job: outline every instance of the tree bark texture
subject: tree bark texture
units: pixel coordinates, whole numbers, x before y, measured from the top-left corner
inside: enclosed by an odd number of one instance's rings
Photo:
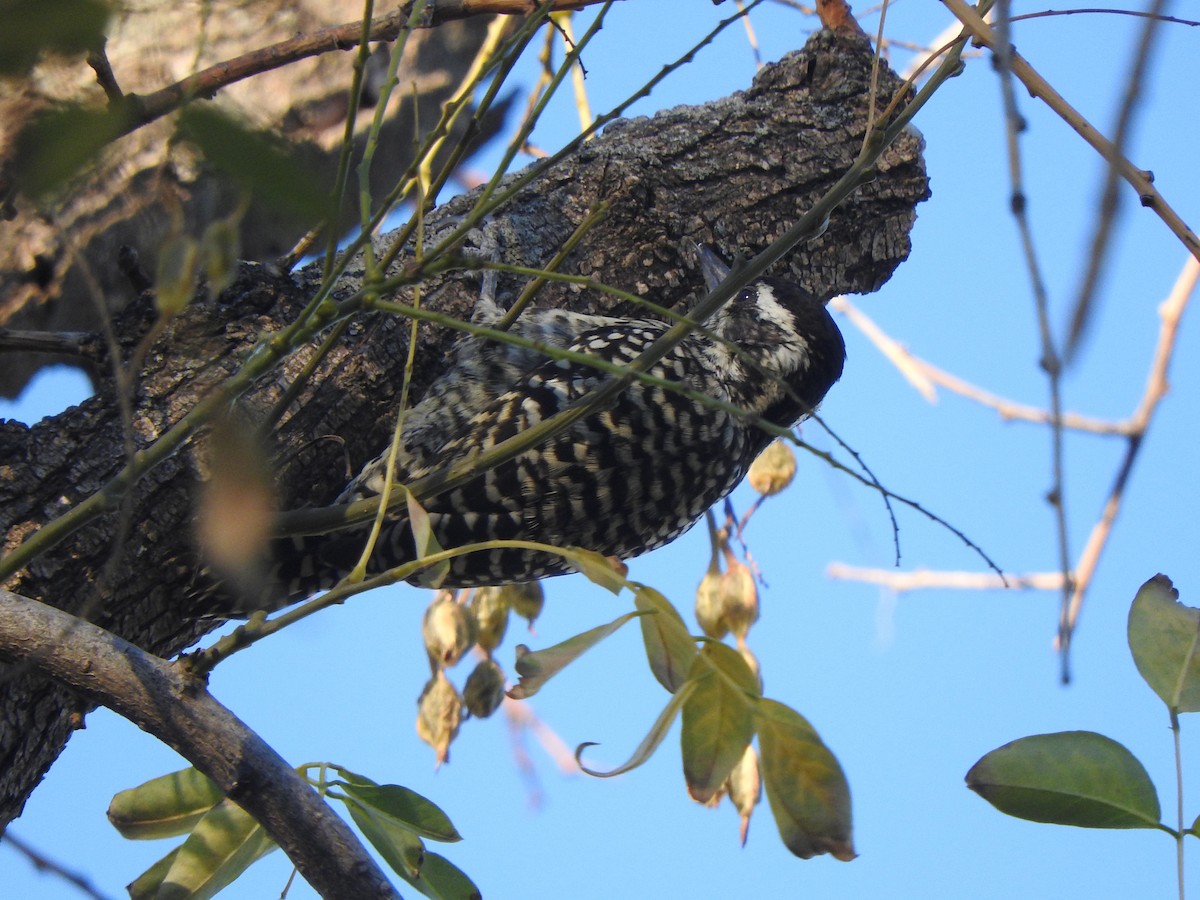
[[[487,225],[505,262],[538,267],[548,261],[599,200],[611,205],[607,217],[587,234],[560,270],[590,277],[679,308],[697,294],[702,280],[691,265],[690,241],[705,242],[727,257],[759,250],[793,223],[856,159],[865,133],[872,54],[865,37],[821,31],[805,48],[762,70],[747,91],[714,102],[612,124],[597,138],[520,191]],[[137,379],[131,423],[124,423],[110,382],[84,404],[31,427],[0,422],[0,509],[7,551],[115,476],[126,459],[126,440],[145,448],[234,370],[260,334],[280,330],[311,295],[320,273],[311,269],[289,277],[249,264],[215,303],[198,297],[153,346]],[[196,440],[160,464],[136,485],[123,508],[87,525],[5,584],[6,589],[73,611],[86,610],[90,620],[159,655],[171,657],[206,632],[191,599],[198,564],[191,537],[195,490],[202,468],[203,440]],[[285,509],[327,504],[359,466],[387,445],[403,374],[409,322],[377,314],[360,316],[324,361],[276,429],[277,481]],[[903,134],[880,159],[877,177],[837,210],[823,235],[795,252],[784,273],[821,297],[876,290],[907,255],[916,204],[929,196],[918,133]],[[0,687],[0,826],[18,814],[30,792],[58,755],[86,702],[66,687],[12,665]],[[423,306],[462,318],[468,317],[479,289],[478,275],[459,272],[437,277],[422,287]],[[269,409],[313,352],[311,347],[296,352],[241,399],[242,414],[255,418]],[[551,282],[537,304],[621,315],[635,311],[598,292]],[[417,352],[415,400],[444,365],[451,332],[422,325]],[[152,305],[143,296],[116,323],[123,353],[128,354],[153,322]],[[445,203],[428,220],[434,230],[469,209],[468,194]],[[901,86],[884,65],[877,97],[882,107]],[[361,282],[361,266],[352,266],[338,295],[350,294]],[[498,298],[511,301],[522,284],[502,276]]]
[[[238,186],[203,164],[185,143],[169,140],[175,128],[174,116],[149,123],[107,147],[95,164],[58,200],[35,204],[20,198],[0,212],[0,325],[24,330],[79,331],[95,329],[101,320],[100,306],[114,314],[137,296],[129,279],[115,263],[122,249],[152,274],[163,234],[174,226],[196,235],[209,223],[232,212],[241,200]],[[257,0],[252,8],[225,0],[214,0],[201,16],[192,4],[121,4],[109,26],[106,53],[121,91],[147,95],[220,61],[235,59],[269,43],[362,17],[360,0]],[[327,191],[331,189],[345,126],[354,53],[326,53],[225,86],[214,101],[223,112],[283,136]],[[398,71],[399,86],[393,96],[372,168],[372,185],[378,196],[399,177],[411,161],[417,122],[433,124],[469,68],[489,26],[484,16],[411,32]],[[107,99],[83,58],[44,60],[29,78],[0,94],[0,207],[5,207],[5,186],[18,132],[41,110],[64,101],[100,110]],[[266,262],[287,252],[312,225],[253,202],[239,224],[243,259]],[[15,396],[40,365],[79,360],[40,353],[9,353],[0,372],[0,396]],[[360,151],[373,114],[371,89],[386,70],[387,54],[377,48],[357,123],[356,151]],[[502,123],[504,104],[485,122],[479,138],[487,139]]]

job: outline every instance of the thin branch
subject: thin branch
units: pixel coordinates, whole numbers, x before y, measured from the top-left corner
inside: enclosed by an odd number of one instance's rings
[[[1102,278],[1121,199],[1118,189],[1119,174],[1115,165],[1109,164],[1106,168],[1104,183],[1098,207],[1098,214],[1085,272],[1076,298],[1064,347],[1064,356],[1069,363],[1078,349],[1092,315],[1096,292]],[[1133,125],[1133,118],[1142,96],[1146,72],[1152,57],[1155,38],[1161,31],[1161,15],[1167,0],[1151,0],[1150,14],[1145,20],[1130,72],[1125,81],[1126,89],[1119,111],[1114,132],[1114,149],[1123,156]]]
[[[1154,18],[1160,21],[1171,24],[1178,24],[1193,27],[1200,27],[1200,21],[1181,18],[1154,12],[1107,8],[1075,8],[1060,10],[1046,10],[1027,13],[1011,17],[1011,22],[1040,18],[1077,15],[1085,14],[1122,16],[1140,18]]]
[[[875,584],[897,593],[928,589],[991,590],[1013,589],[1030,590],[1060,590],[1063,583],[1062,573],[1056,572],[998,575],[993,573],[958,571],[940,571],[923,569],[901,572],[890,569],[865,568],[834,562],[827,566],[826,573],[829,578]]]
[[[93,886],[90,880],[84,876],[69,870],[13,834],[10,829],[0,835],[0,840],[11,846],[16,852],[25,857],[37,871],[53,875],[68,883],[93,900],[106,900],[106,896]]]
[[[1138,454],[1158,406],[1168,389],[1168,371],[1174,352],[1180,320],[1200,278],[1200,263],[1193,257],[1188,257],[1169,296],[1159,308],[1160,324],[1159,337],[1142,399],[1131,420],[1133,430],[1129,437],[1126,452],[1100,518],[1095,524],[1076,565],[1075,583],[1067,614],[1067,625],[1074,630],[1088,588],[1119,511],[1126,486]]]
[[[95,332],[53,332],[21,330],[0,327],[0,354],[9,351],[46,353],[64,356],[78,357],[93,364],[103,358],[103,343]]]
[[[1139,168],[1117,152],[1113,144],[1063,98],[1020,54],[1013,51],[1010,55],[1012,73],[1022,82],[1032,95],[1043,101],[1069,125],[1108,162],[1116,167],[1124,179],[1137,191],[1141,205],[1153,210],[1192,255],[1200,259],[1200,239],[1170,205],[1154,185],[1152,173]],[[942,0],[977,40],[995,52],[999,39],[995,31],[963,0]]]
[[[0,656],[27,661],[44,674],[64,683],[129,720],[178,751],[256,819],[289,856],[313,888],[325,898],[398,898],[390,883],[347,826],[294,769],[252,731],[212,697],[203,681],[183,674],[178,667],[145,652],[113,634],[52,607],[0,589]]]
[[[936,388],[940,386],[980,405],[994,410],[1002,419],[1048,425],[1054,420],[1050,411],[1004,398],[946,371],[915,355],[906,347],[888,334],[843,295],[829,302],[830,307],[841,313],[870,340],[928,402],[937,402]],[[1132,420],[1116,421],[1095,418],[1064,411],[1060,419],[1063,429],[1095,434],[1127,436],[1135,430]]]
[[[1019,137],[1027,125],[1017,107],[1012,68],[1014,53],[1011,40],[1009,14],[1011,0],[998,0],[998,43],[992,47],[999,75],[1006,121],[1006,141],[1011,183],[1011,208],[1020,236],[1034,298],[1041,348],[1040,364],[1047,377],[1051,407],[1051,452],[1052,484],[1048,497],[1054,513],[1060,570],[1062,574],[1062,590],[1058,632],[1062,682],[1070,681],[1069,653],[1071,632],[1068,623],[1068,612],[1071,595],[1070,554],[1065,491],[1064,439],[1062,426],[1061,359],[1050,323],[1048,296],[1027,211],[1027,198],[1024,189]]]
[[[125,96],[117,81],[106,54],[104,44],[88,53],[86,60],[95,73],[97,82],[103,90],[110,105],[115,105],[121,102]]]
[[[1127,450],[1119,468],[1115,483],[1102,514],[1079,557],[1072,576],[1073,586],[1067,624],[1072,631],[1076,627],[1084,596],[1091,582],[1100,557],[1111,533],[1133,466],[1158,406],[1168,389],[1168,371],[1174,352],[1181,318],[1200,278],[1200,262],[1190,256],[1186,261],[1169,296],[1160,307],[1160,333],[1143,396],[1138,408],[1130,419]],[[1004,586],[996,576],[988,573],[952,572],[918,570],[911,572],[856,567],[832,562],[827,571],[830,577],[877,584],[899,592],[931,588],[982,589],[998,589]],[[1025,575],[1008,575],[1012,587],[1045,590],[1062,590],[1063,573],[1033,573]]]
[[[195,98],[211,98],[220,90],[245,79],[312,57],[335,51],[354,49],[363,41],[362,20],[355,21],[298,36],[213,65],[169,86],[144,96],[126,95],[126,115],[113,137],[119,137],[177,110]],[[441,0],[429,8],[417,27],[431,28],[448,21],[480,15],[528,15],[538,5],[526,0]],[[374,42],[395,41],[405,27],[414,3],[410,0],[398,9],[373,21],[367,40]],[[602,0],[542,0],[554,11],[580,9]]]

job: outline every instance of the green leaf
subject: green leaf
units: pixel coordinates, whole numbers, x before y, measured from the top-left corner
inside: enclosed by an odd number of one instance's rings
[[[638,611],[652,613],[639,619],[648,662],[655,677],[667,690],[673,693],[684,683],[698,652],[684,620],[674,606],[660,593],[652,588],[640,585],[635,590],[635,605]]]
[[[1167,576],[1157,574],[1139,589],[1131,607],[1128,620],[1128,641],[1136,665],[1143,678],[1168,707],[1177,712],[1200,711],[1200,659],[1197,652],[1197,644],[1200,637],[1200,610],[1179,604],[1178,593]]]
[[[758,681],[738,652],[722,643],[707,643],[697,656],[689,680],[695,685],[682,709],[681,743],[684,775],[689,793],[697,802],[706,803],[716,795],[744,754],[754,735],[754,710]],[[731,678],[726,668],[735,673]]]
[[[37,113],[17,135],[11,165],[11,172],[15,188],[32,197],[40,198],[50,193],[74,176],[97,156],[101,149],[122,133],[128,121],[125,108],[99,109],[69,104],[50,107]],[[8,29],[0,28],[1,33]]]
[[[282,211],[307,220],[317,220],[327,212],[327,202],[316,189],[321,179],[299,159],[294,148],[274,135],[252,129],[207,104],[193,103],[181,110],[179,127],[181,135],[198,148],[206,160],[217,170],[239,182],[257,197]]]
[[[176,847],[156,862],[140,876],[126,887],[131,900],[154,900],[163,881],[178,855],[180,848]]]
[[[102,46],[105,27],[110,14],[109,6],[99,0],[55,0],[49,3],[42,0],[7,0],[1,7],[5,24],[0,30],[0,76],[22,75],[32,68],[43,51],[71,54],[82,53]]]
[[[594,777],[606,778],[622,774],[638,767],[651,757],[666,736],[674,720],[695,687],[695,682],[686,682],[671,698],[631,757],[623,764],[607,772],[592,769],[584,765],[581,758],[583,751],[592,746],[597,746],[594,742],[583,743],[575,750],[576,761],[582,771]]]
[[[988,753],[973,766],[966,776],[967,786],[1005,814],[1033,821],[1096,828],[1153,828],[1159,825],[1160,807],[1155,788],[1142,764],[1122,745],[1105,736],[1091,732],[1077,731],[1032,736],[1019,739]]]
[[[175,233],[165,239],[159,249],[155,280],[155,300],[159,313],[167,317],[174,317],[184,310],[196,292],[196,283],[201,264],[199,243],[187,234]]]
[[[343,800],[352,819],[362,833],[392,869],[408,881],[418,877],[425,858],[425,847],[420,838],[408,828],[398,825],[392,818],[358,802],[350,796]]]
[[[468,876],[438,853],[427,853],[419,878],[408,881],[424,895],[435,900],[481,900],[482,894]]]
[[[610,623],[596,627],[551,647],[537,651],[529,651],[525,645],[517,645],[516,652],[515,670],[520,677],[518,684],[508,691],[508,696],[514,699],[527,699],[537,693],[547,681],[589,649],[617,630],[631,619],[643,613],[635,611],[624,615]]]
[[[107,814],[110,821],[123,837],[136,840],[156,839],[186,834],[217,804],[224,800],[224,795],[214,782],[194,768],[189,767],[151,780],[137,787],[122,791],[113,798]]]
[[[755,698],[761,697],[761,689],[758,677],[739,651],[723,643],[711,640],[706,642],[702,654],[707,662],[734,686]]]
[[[805,859],[828,852],[839,860],[848,861],[856,856],[853,845],[849,786],[838,762],[805,718],[782,704],[765,698],[758,702],[756,720],[763,782],[782,841],[793,854]]]
[[[404,490],[411,531],[413,535],[417,559],[422,559],[430,555],[442,552],[442,548],[434,534],[428,513],[413,494],[406,489],[400,488]],[[435,588],[440,586],[450,569],[450,561],[444,560],[421,573],[421,581],[424,586]]]
[[[360,804],[389,819],[399,826],[423,837],[442,842],[456,842],[462,839],[447,815],[434,803],[421,795],[403,786],[392,784],[385,785],[354,783],[344,783],[341,788]]]
[[[208,223],[200,240],[201,252],[209,296],[214,299],[227,287],[231,284],[236,276],[240,251],[240,236],[239,217],[229,216]]]
[[[257,822],[247,813],[227,798],[211,810],[196,826],[181,846],[156,895],[157,900],[207,900],[230,884],[258,859],[275,848],[275,844]]]
[[[560,549],[564,556],[575,569],[594,583],[616,594],[629,584],[626,578],[618,572],[608,558],[597,552],[576,547]]]

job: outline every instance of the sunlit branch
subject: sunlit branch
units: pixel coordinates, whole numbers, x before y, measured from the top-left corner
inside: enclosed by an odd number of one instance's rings
[[[830,307],[844,315],[897,369],[904,378],[931,404],[937,401],[936,387],[940,387],[993,410],[1003,419],[1045,425],[1054,421],[1053,414],[1046,409],[1024,404],[1002,397],[944,370],[917,356],[883,329],[842,295],[831,301]],[[1116,421],[1095,418],[1065,411],[1059,420],[1064,429],[1094,434],[1128,436],[1135,428],[1132,420]]]
[[[1015,574],[1007,573],[1002,577],[994,573],[983,572],[918,569],[907,571],[859,567],[834,562],[827,565],[826,572],[829,578],[873,584],[897,593],[929,589],[985,590],[1019,589],[1024,590],[1060,590],[1063,583],[1062,573],[1054,572]]]
[[[1186,261],[1169,296],[1159,308],[1160,323],[1159,336],[1143,396],[1131,420],[1133,428],[1128,438],[1127,448],[1101,516],[1094,526],[1076,566],[1075,583],[1067,614],[1068,625],[1073,629],[1078,619],[1085,595],[1120,509],[1126,486],[1138,454],[1158,406],[1168,389],[1168,372],[1176,344],[1179,322],[1200,277],[1200,261],[1191,256]]]

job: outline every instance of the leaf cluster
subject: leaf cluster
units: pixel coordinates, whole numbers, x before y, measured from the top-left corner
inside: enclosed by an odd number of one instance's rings
[[[1121,743],[1092,731],[1071,731],[1023,737],[987,753],[966,773],[967,786],[1005,814],[1037,822],[1095,828],[1152,828],[1168,833],[1177,840],[1182,861],[1182,840],[1187,834],[1200,838],[1200,815],[1185,829],[1181,804],[1177,828],[1161,822],[1161,807],[1157,791],[1144,765]],[[1200,609],[1182,605],[1170,579],[1158,573],[1140,588],[1130,608],[1127,631],[1129,647],[1140,675],[1167,707],[1175,736],[1177,775],[1181,770],[1179,750],[1179,713],[1200,711],[1200,661],[1196,658],[1200,639]]]
[[[213,781],[192,767],[156,778],[115,795],[107,817],[123,836],[136,841],[186,836],[184,840],[128,886],[133,900],[212,897],[236,880],[251,865],[278,847],[251,815],[223,795]],[[462,838],[444,812],[428,799],[398,784],[382,785],[342,767],[326,764],[300,766],[301,775],[317,769],[317,779],[309,781],[325,796],[343,802],[352,821],[389,866],[421,895],[439,900],[471,900],[482,896],[469,877],[440,854],[426,851],[425,841],[456,842]],[[335,780],[326,780],[330,771],[337,773]]]
[[[529,698],[564,667],[635,617],[640,623],[647,662],[656,680],[673,695],[627,762],[606,773],[594,770],[579,762],[585,773],[604,778],[630,771],[647,761],[661,744],[677,718],[681,719],[682,768],[689,796],[700,803],[715,803],[727,790],[745,819],[754,805],[745,806],[737,799],[738,784],[731,780],[736,768],[752,752],[752,741],[757,737],[761,777],[781,839],[790,851],[803,859],[826,853],[846,862],[854,858],[849,785],[838,761],[806,718],[782,703],[763,696],[760,679],[741,652],[721,642],[691,635],[680,613],[661,593],[642,584],[625,582],[633,591],[636,610],[539,652],[518,650],[516,669],[521,678],[509,697]],[[577,761],[591,743],[577,748]]]

